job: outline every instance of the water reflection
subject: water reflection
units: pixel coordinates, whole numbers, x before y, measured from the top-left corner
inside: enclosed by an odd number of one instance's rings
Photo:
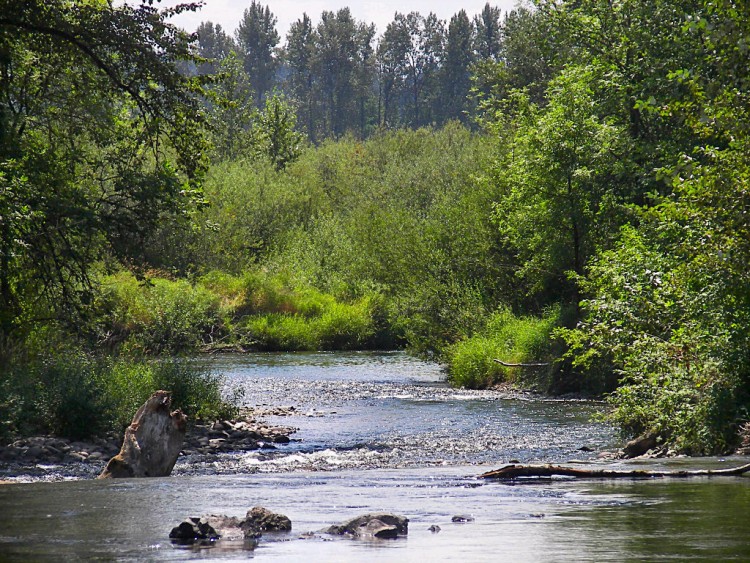
[[[13,485],[0,488],[0,560],[75,560],[87,559],[164,561],[194,559],[244,560],[250,556],[275,561],[645,561],[661,559],[746,560],[750,557],[750,523],[746,517],[750,496],[750,479],[743,478],[576,483],[568,480],[540,481],[514,486],[473,480],[473,467],[171,478],[112,482],[87,481]],[[173,547],[166,538],[171,527],[187,516],[214,513],[240,516],[257,504],[288,515],[294,521],[292,534],[265,537],[253,555],[234,546],[224,549],[187,550]],[[301,540],[304,534],[362,513],[385,510],[403,514],[411,519],[407,540],[364,542],[326,538],[318,533]],[[450,522],[454,514],[472,515],[474,522],[459,524]],[[428,530],[432,524],[442,528],[436,535]]]

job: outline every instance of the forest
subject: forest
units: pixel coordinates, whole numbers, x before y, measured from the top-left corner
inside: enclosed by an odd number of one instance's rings
[[[732,0],[538,0],[505,13],[488,4],[479,15],[459,11],[446,23],[433,14],[397,13],[384,31],[355,19],[347,8],[296,20],[282,43],[271,8],[252,0],[233,33],[205,20],[193,35],[168,22],[173,15],[201,8],[195,3],[162,10],[156,1],[126,6],[106,0],[0,1],[0,437],[39,431],[78,436],[124,427],[134,409],[155,388],[170,387],[187,414],[208,418],[235,407],[220,394],[220,378],[181,359],[201,352],[375,349],[403,349],[445,364],[452,384],[477,388],[506,384],[558,395],[606,397],[608,418],[627,436],[653,435],[676,451],[695,455],[729,452],[750,436],[750,8]]]

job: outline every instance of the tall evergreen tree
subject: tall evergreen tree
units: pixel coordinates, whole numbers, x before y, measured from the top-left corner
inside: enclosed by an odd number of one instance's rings
[[[485,60],[489,59],[496,60],[500,57],[501,49],[501,32],[500,9],[487,3],[480,14],[474,17],[475,37],[475,43],[474,48],[477,58]]]
[[[296,104],[299,120],[311,140],[315,141],[315,114],[313,60],[315,45],[315,32],[311,20],[307,14],[303,13],[303,17],[292,24],[287,34],[287,40],[284,52],[284,61],[289,73],[287,80],[288,90]]]
[[[362,107],[373,83],[371,72],[372,41],[374,34],[374,26],[358,22],[353,17],[347,7],[336,12],[324,11],[316,30],[316,46],[312,60],[323,112],[323,128],[326,133],[337,137],[352,129],[349,125],[359,122],[361,130]]]
[[[275,52],[280,38],[276,29],[277,19],[272,13],[268,6],[263,6],[258,2],[252,0],[250,7],[245,10],[236,32],[236,40],[244,63],[244,67],[250,78],[250,82],[255,92],[256,98],[256,103],[260,106],[266,94],[272,89],[278,64]]]
[[[203,58],[208,60],[199,64],[197,68],[198,74],[214,74],[218,71],[221,61],[228,56],[230,52],[237,50],[237,46],[231,36],[224,31],[221,25],[207,21],[201,23],[197,28],[196,33],[198,40],[198,54]]]
[[[471,84],[470,79],[470,68],[473,60],[474,29],[464,9],[460,11],[451,18],[448,28],[445,45],[445,57],[442,69],[441,86],[441,96],[443,107],[443,119],[466,119],[464,112],[467,106],[467,98]]]

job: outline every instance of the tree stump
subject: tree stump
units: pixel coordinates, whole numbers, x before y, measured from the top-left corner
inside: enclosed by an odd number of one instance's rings
[[[156,477],[170,475],[181,449],[186,432],[187,418],[179,409],[170,413],[171,397],[169,392],[160,390],[154,393],[139,409],[135,415],[132,422],[125,432],[122,448],[118,454],[110,460],[99,478]]]

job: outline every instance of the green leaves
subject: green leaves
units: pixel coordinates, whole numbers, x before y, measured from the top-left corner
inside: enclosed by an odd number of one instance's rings
[[[50,2],[21,2],[6,0],[0,10],[0,175],[6,197],[0,197],[0,242],[1,333],[33,324],[36,318],[62,315],[74,325],[85,316],[93,265],[107,255],[136,262],[143,257],[144,243],[161,223],[182,215],[201,202],[200,186],[205,148],[195,84],[178,70],[178,62],[191,59],[189,36],[164,20],[164,15],[148,5],[112,7],[107,3],[54,1]],[[196,5],[185,5],[175,10],[194,9]]]

